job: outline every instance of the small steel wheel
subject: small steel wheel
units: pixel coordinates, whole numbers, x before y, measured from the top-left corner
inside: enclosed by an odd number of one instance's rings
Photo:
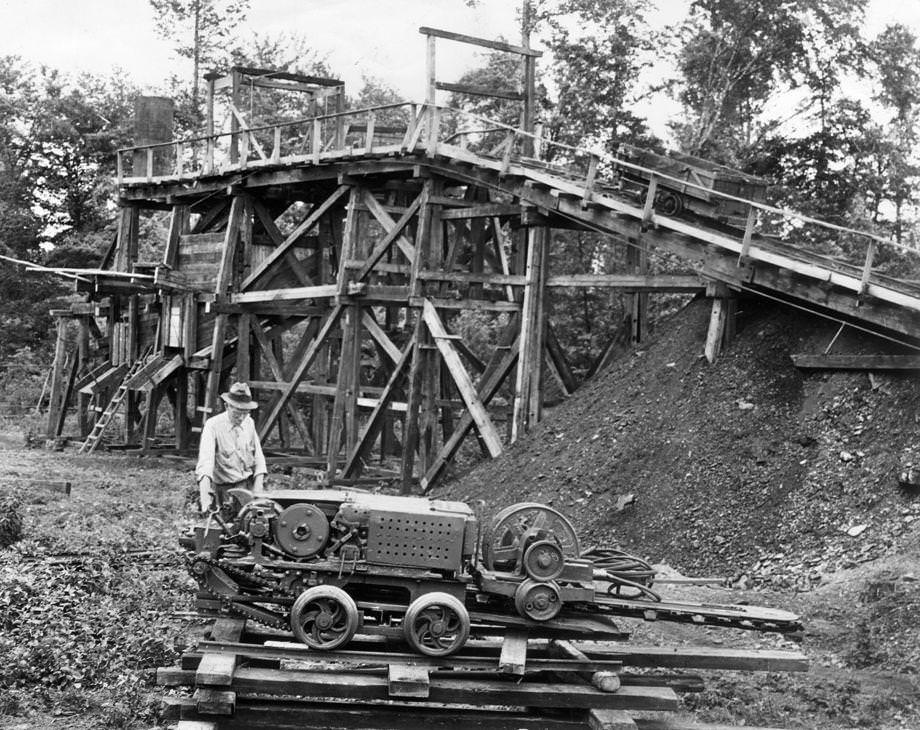
[[[684,207],[682,198],[679,194],[668,191],[665,191],[658,194],[655,201],[656,206],[664,215],[671,216],[676,216],[683,212]]]
[[[296,637],[312,649],[321,650],[332,650],[342,646],[352,639],[359,625],[359,614],[354,600],[343,589],[333,586],[320,585],[308,589],[299,596],[293,605],[291,612],[291,627]]]
[[[403,621],[404,636],[411,647],[420,653],[430,656],[447,656],[461,649],[468,639],[470,628],[470,620],[468,612],[462,602],[449,594],[442,592],[432,592],[419,597],[409,606]]]
[[[537,621],[547,621],[557,616],[562,607],[562,602],[558,587],[554,582],[537,582],[527,579],[517,586],[514,597],[514,601],[517,612],[522,616]]]
[[[534,543],[526,550],[523,559],[525,573],[536,581],[547,581],[555,579],[561,575],[565,566],[565,558],[562,550],[557,543],[545,539]]]

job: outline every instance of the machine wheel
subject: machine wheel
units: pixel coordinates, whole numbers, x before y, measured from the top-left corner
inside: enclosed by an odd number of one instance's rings
[[[308,589],[299,596],[293,605],[291,612],[291,627],[296,637],[312,649],[328,651],[341,647],[351,640],[356,632],[359,624],[359,614],[354,600],[343,589],[333,586],[320,585]]]
[[[468,612],[463,603],[449,594],[441,592],[432,592],[419,597],[409,606],[403,621],[403,630],[406,640],[412,648],[422,654],[430,656],[447,656],[461,649],[468,639],[470,628],[470,620]]]
[[[545,505],[537,503],[520,503],[509,506],[497,513],[483,533],[481,548],[481,556],[484,567],[489,570],[518,571],[522,569],[523,551],[528,548],[523,544],[529,536],[538,535],[537,540],[552,540],[558,545],[564,557],[577,558],[580,554],[580,547],[576,533],[571,523],[564,515]]]
[[[669,216],[678,216],[684,209],[683,199],[679,194],[668,191],[663,191],[656,196],[655,205],[658,210],[663,214]]]
[[[548,621],[557,616],[562,607],[562,601],[558,587],[554,582],[537,582],[527,578],[517,587],[514,597],[514,601],[517,612],[522,616],[537,621]]]
[[[286,553],[298,558],[305,558],[313,556],[325,547],[330,531],[328,519],[318,507],[308,503],[298,503],[285,508],[274,520],[274,539]]]
[[[541,540],[529,545],[523,557],[525,573],[531,578],[538,581],[548,581],[559,577],[563,572],[565,565],[565,557],[562,550],[556,542],[548,540]]]

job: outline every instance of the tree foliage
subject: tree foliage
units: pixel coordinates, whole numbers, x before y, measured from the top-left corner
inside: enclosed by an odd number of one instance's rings
[[[197,120],[199,109],[199,91],[202,69],[214,65],[225,56],[236,28],[245,20],[249,10],[249,0],[147,0],[154,12],[155,27],[160,36],[172,42],[178,56],[192,60],[191,103]]]

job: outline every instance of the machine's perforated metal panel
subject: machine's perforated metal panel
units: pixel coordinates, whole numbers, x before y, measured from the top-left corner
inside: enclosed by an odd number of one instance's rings
[[[377,511],[371,515],[368,533],[367,562],[387,565],[457,571],[461,569],[461,556],[465,518],[460,515],[414,512]]]

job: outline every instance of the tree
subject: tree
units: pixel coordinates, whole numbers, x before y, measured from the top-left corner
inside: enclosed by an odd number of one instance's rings
[[[880,147],[885,154],[879,156],[878,185],[873,191],[875,195],[872,208],[877,222],[886,201],[894,208],[894,236],[898,242],[902,242],[905,207],[917,206],[920,201],[917,191],[920,180],[920,167],[917,153],[920,140],[917,124],[920,119],[920,50],[917,37],[904,25],[896,24],[887,27],[870,46],[871,56],[877,70],[879,81],[875,98],[891,113]]]
[[[155,26],[160,36],[175,43],[175,50],[178,56],[192,60],[191,99],[196,121],[200,120],[199,101],[199,86],[202,66],[215,63],[226,51],[234,30],[245,20],[249,10],[249,0],[148,0],[155,14]]]
[[[553,60],[549,74],[557,91],[549,121],[550,138],[575,146],[592,143],[613,153],[621,142],[651,145],[655,143],[646,126],[629,108],[636,95],[640,71],[649,62],[643,56],[656,45],[656,37],[645,22],[648,0],[621,0],[614,2],[599,0],[563,0],[553,3],[544,2],[534,7],[533,21],[535,29],[547,29],[545,41]]]
[[[673,125],[684,151],[710,157],[732,165],[743,156],[743,149],[756,141],[757,126],[776,92],[812,83],[819,87],[816,95],[811,88],[806,95],[827,104],[843,70],[857,63],[859,54],[853,50],[866,0],[693,0],[689,19],[680,30],[681,47],[678,62],[682,82],[678,97],[687,110],[688,121]]]

